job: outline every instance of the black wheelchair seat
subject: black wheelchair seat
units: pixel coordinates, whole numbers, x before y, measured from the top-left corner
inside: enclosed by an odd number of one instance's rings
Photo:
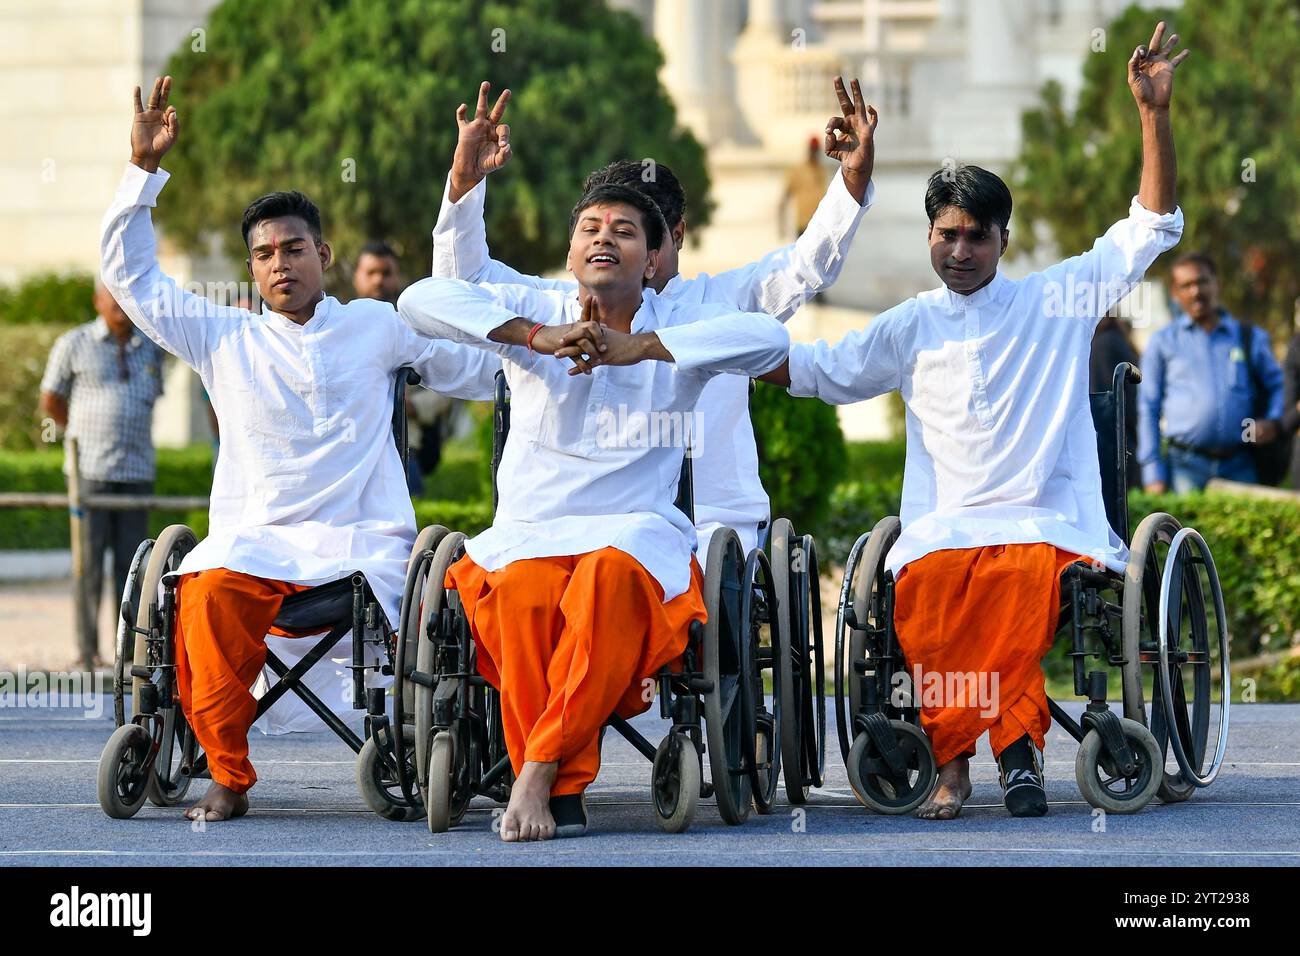
[[[283,600],[280,612],[274,622],[274,626],[287,630],[305,630],[331,627],[346,619],[350,619],[353,602],[353,576],[355,572],[338,580],[287,596]]]

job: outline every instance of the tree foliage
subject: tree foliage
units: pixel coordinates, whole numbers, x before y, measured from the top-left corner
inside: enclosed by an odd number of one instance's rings
[[[170,62],[182,139],[165,164],[177,179],[177,196],[157,208],[169,236],[187,250],[202,249],[209,231],[220,230],[227,249],[241,261],[246,254],[237,228],[244,206],[271,189],[300,189],[321,206],[326,238],[345,262],[367,238],[386,238],[402,251],[409,275],[423,274],[456,138],[455,108],[464,101],[472,111],[481,79],[514,93],[507,114],[514,154],[509,167],[492,177],[486,220],[495,255],[523,270],[540,271],[563,264],[568,216],[586,172],[617,158],[651,158],[674,168],[692,200],[692,223],[708,221],[708,181],[702,146],[676,124],[675,109],[657,79],[662,54],[631,14],[610,10],[600,0],[522,0],[470,3],[459,0],[313,0],[226,0],[213,10],[204,37],[188,40]]]
[[[1187,220],[1179,251],[1204,250],[1218,262],[1225,304],[1245,318],[1287,335],[1300,288],[1300,215],[1300,121],[1300,7],[1292,0],[1187,0],[1180,10],[1128,9],[1107,28],[1105,51],[1091,54],[1084,64],[1084,83],[1074,114],[1067,113],[1058,84],[1045,86],[1040,107],[1023,117],[1024,145],[1015,173],[1018,228],[1012,239],[1032,249],[1036,229],[1046,227],[1063,255],[1080,252],[1124,213],[1140,179],[1141,153],[1136,107],[1127,86],[1125,64],[1136,46],[1149,38],[1153,24],[1163,17],[1192,52],[1176,74],[1172,115],[1178,162],[1178,199]]]

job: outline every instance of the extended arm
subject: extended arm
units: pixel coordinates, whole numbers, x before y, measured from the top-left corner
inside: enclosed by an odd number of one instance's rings
[[[842,115],[827,121],[825,152],[841,164],[803,234],[792,244],[776,250],[755,263],[710,278],[704,301],[725,303],[741,311],[765,313],[784,323],[810,298],[835,284],[863,215],[872,205],[875,193],[871,180],[874,164],[874,132],[879,121],[875,110],[865,103],[857,79],[852,82],[853,98],[849,97],[840,78],[834,80]]]
[[[902,365],[894,334],[898,325],[905,320],[913,304],[909,301],[879,315],[864,329],[852,331],[833,347],[823,339],[811,344],[796,344],[791,348],[786,373],[769,379],[778,384],[786,384],[791,396],[819,398],[829,404],[848,404],[872,398],[902,387]]]
[[[132,157],[101,226],[101,271],[104,285],[135,325],[154,342],[197,370],[205,362],[217,329],[246,315],[240,310],[221,306],[187,292],[162,272],[157,259],[157,247],[150,211],[169,176],[159,168],[159,161],[179,136],[175,108],[165,106],[171,83],[169,77],[156,81],[146,110],[138,86],[135,91],[136,113],[132,131]]]
[[[790,349],[789,334],[783,326],[771,317],[758,313],[746,313],[705,306],[693,311],[696,316],[694,321],[659,329],[655,334],[665,354],[650,356],[675,363],[679,369],[758,376],[770,371],[784,361]]]

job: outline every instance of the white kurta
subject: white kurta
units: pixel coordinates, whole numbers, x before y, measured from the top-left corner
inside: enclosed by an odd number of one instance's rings
[[[611,546],[634,556],[661,585],[667,602],[687,590],[696,535],[688,519],[674,505],[689,425],[706,382],[719,372],[760,375],[782,362],[790,339],[784,327],[769,317],[712,306],[688,307],[647,291],[632,324],[632,333],[655,331],[675,362],[648,361],[625,367],[598,366],[590,375],[568,375],[572,362],[489,341],[489,333],[517,316],[552,326],[581,320],[578,297],[559,291],[431,278],[407,288],[397,304],[401,315],[421,333],[480,345],[501,355],[511,391],[511,432],[498,473],[499,504],[492,527],[467,542],[468,554],[489,572],[521,559],[586,553]]]
[[[1156,257],[1177,243],[1184,225],[1181,210],[1159,216],[1133,201],[1128,218],[1114,224],[1088,252],[1018,281],[998,274],[988,286],[966,297],[941,287],[904,302],[832,346],[823,341],[793,347],[790,357],[791,394],[845,405],[898,389],[906,404],[907,447],[901,513],[902,533],[886,559],[892,572],[935,550],[1043,542],[1099,560],[1121,571],[1128,554],[1107,523],[1088,392],[1090,347],[1099,318],[1138,282]]]
[[[129,165],[102,225],[102,279],[140,331],[199,373],[220,422],[222,444],[211,491],[209,535],[183,560],[178,575],[219,567],[256,576],[309,585],[336,580],[354,571],[363,572],[394,627],[408,560],[415,536],[415,517],[391,429],[395,371],[404,365],[414,368],[428,388],[460,398],[486,400],[493,394],[494,357],[477,349],[421,338],[399,319],[392,305],[367,298],[344,304],[326,296],[304,326],[266,308],[261,314],[219,305],[182,290],[158,265],[150,210],[169,175]]]
[[[874,184],[870,184],[862,206],[850,195],[838,170],[810,223],[798,240],[748,265],[713,276],[702,274],[691,280],[675,275],[659,295],[686,305],[715,304],[743,312],[761,312],[785,323],[807,299],[835,283],[862,216],[874,201]],[[695,516],[701,556],[707,552],[708,536],[720,526],[735,527],[747,552],[758,544],[758,528],[769,519],[769,501],[759,476],[757,448],[749,415],[749,379],[738,375],[718,375],[708,382],[699,400],[703,415],[702,449],[693,460]],[[576,294],[577,282],[527,276],[490,257],[484,223],[486,179],[454,204],[449,200],[450,178],[433,235],[433,275],[483,283],[518,284]]]

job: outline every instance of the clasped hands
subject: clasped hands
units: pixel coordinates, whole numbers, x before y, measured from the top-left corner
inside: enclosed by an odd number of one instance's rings
[[[632,333],[619,331],[604,324],[601,319],[600,308],[594,297],[588,297],[583,306],[581,321],[574,323],[542,326],[532,338],[532,351],[560,359],[569,359],[575,364],[569,371],[569,375],[590,374],[595,367],[603,365],[624,366],[647,360],[671,360],[671,356],[663,347],[655,333]]]

